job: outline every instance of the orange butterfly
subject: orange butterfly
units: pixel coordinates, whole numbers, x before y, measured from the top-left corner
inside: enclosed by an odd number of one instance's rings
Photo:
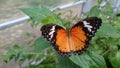
[[[94,17],[90,17],[86,19],[83,19],[85,20],[79,22],[72,27],[71,29],[67,30],[63,28],[62,27],[55,24],[49,24],[42,26],[41,31],[42,31],[42,35],[49,41],[51,42],[49,43],[53,43],[52,44],[57,51],[58,53],[59,54],[63,56],[70,56],[72,54],[80,54],[84,52],[82,51],[85,51],[89,44],[89,42],[94,35],[97,30],[101,25],[102,21],[100,18]]]

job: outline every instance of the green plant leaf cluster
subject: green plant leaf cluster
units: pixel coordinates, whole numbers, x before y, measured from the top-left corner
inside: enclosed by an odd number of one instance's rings
[[[16,45],[15,45],[11,48],[9,48],[8,52],[3,54],[2,56],[1,54],[1,56],[6,63],[9,62],[10,62],[10,60],[14,59],[16,61],[20,61],[21,64],[23,62],[27,59],[31,59],[33,55],[31,54],[27,54],[31,51],[28,51],[31,49],[28,49],[28,48],[21,45],[22,46]]]
[[[70,59],[76,64],[83,68],[107,68],[105,61],[103,57],[93,52],[88,54],[86,53],[85,53],[82,55],[71,56]]]
[[[36,52],[40,52],[49,47],[50,45],[50,44],[44,37],[40,37],[36,39],[34,44],[33,45],[35,53]]]
[[[42,7],[36,8],[23,8],[21,9],[23,12],[29,16],[30,16],[30,17],[32,21],[31,25],[32,23],[32,27],[33,26],[37,25],[41,23],[43,24],[41,25],[45,24],[43,25],[51,23],[53,24],[57,24],[62,26],[62,22],[61,19],[58,18],[57,15],[56,15],[52,12],[46,8],[45,8],[41,6]]]
[[[114,56],[109,58],[111,63],[112,63],[113,67],[115,68],[119,68],[120,66],[120,51],[118,51]]]

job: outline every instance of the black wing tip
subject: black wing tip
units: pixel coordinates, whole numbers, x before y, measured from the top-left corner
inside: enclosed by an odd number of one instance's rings
[[[47,25],[43,25],[40,29],[40,31],[45,30],[43,29],[47,29],[52,26],[56,24],[45,24]]]
[[[85,19],[82,20],[85,21],[83,20],[88,21],[93,20],[98,22],[96,23],[102,23],[102,19],[98,17],[89,17]]]

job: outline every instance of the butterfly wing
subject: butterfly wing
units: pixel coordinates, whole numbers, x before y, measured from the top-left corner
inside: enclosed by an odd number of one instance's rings
[[[76,53],[81,54],[85,49],[86,51],[87,46],[88,48],[89,42],[91,39],[95,34],[95,33],[100,26],[102,22],[103,21],[99,18],[95,17],[89,17],[91,18],[87,18],[82,21],[79,22],[72,27],[70,31],[71,35],[70,44],[72,45],[70,45],[72,49],[70,49],[74,52],[72,53]]]
[[[69,46],[67,34],[66,30],[59,26],[54,24],[49,24],[42,26],[41,31],[42,31],[42,35],[49,41],[51,42],[49,43],[53,43],[52,44],[57,51],[60,55],[64,56],[68,55],[70,51]]]

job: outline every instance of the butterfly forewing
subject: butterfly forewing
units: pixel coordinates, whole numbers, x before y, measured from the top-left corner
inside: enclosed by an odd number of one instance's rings
[[[70,51],[68,40],[67,33],[65,29],[57,25],[53,24],[49,24],[42,26],[41,31],[42,31],[42,35],[49,41],[51,42],[54,47],[60,55],[68,55]]]
[[[91,41],[91,39],[95,34],[97,30],[101,25],[102,21],[100,18],[94,17],[90,17],[85,19],[84,20],[79,22],[72,27],[73,28],[79,26],[80,26],[85,33],[87,37],[88,42],[90,39]]]
[[[70,43],[71,48],[72,46],[73,53],[81,54],[84,50],[85,51],[89,44],[89,42],[94,35],[97,30],[100,26],[102,22],[100,18],[94,17],[89,17],[91,18],[84,19],[84,20],[77,23],[72,27],[70,31],[71,35],[72,42],[71,40]]]

